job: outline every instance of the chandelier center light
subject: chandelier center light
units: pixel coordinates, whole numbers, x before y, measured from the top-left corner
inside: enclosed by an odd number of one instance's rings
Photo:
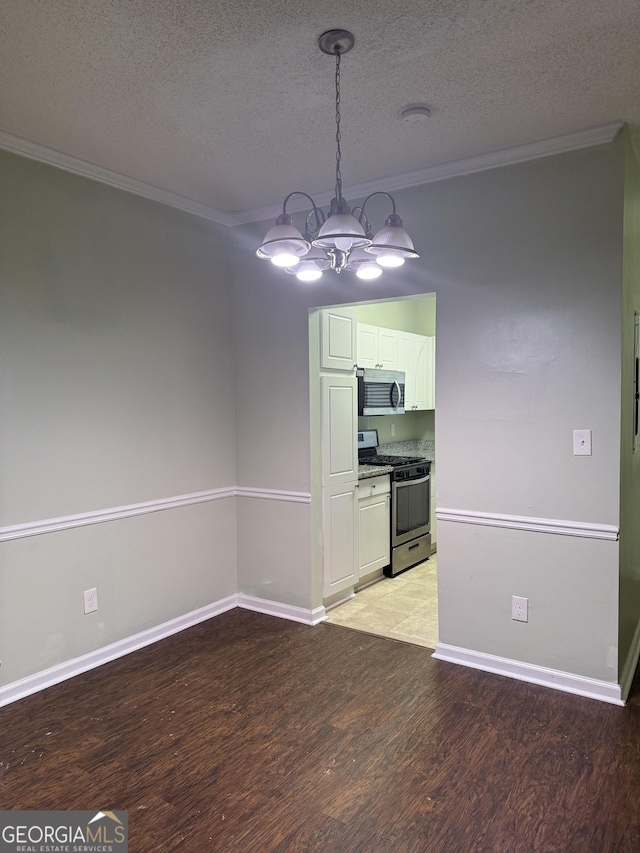
[[[401,266],[407,258],[419,257],[396,209],[395,201],[389,193],[379,191],[368,195],[361,206],[351,209],[342,194],[341,149],[341,57],[353,48],[356,40],[351,32],[337,29],[324,32],[317,42],[322,53],[335,56],[335,92],[336,156],[335,193],[327,215],[318,207],[310,195],[300,191],[292,191],[284,200],[282,212],[256,252],[258,257],[271,262],[302,281],[309,282],[319,279],[326,268],[340,274],[345,269],[355,272],[358,277],[365,280],[377,278],[384,270]],[[365,211],[367,203],[375,196],[385,196],[391,203],[392,211],[382,228],[374,235]],[[288,201],[295,195],[303,195],[310,203],[311,207],[304,220],[303,232],[294,226],[287,208]]]

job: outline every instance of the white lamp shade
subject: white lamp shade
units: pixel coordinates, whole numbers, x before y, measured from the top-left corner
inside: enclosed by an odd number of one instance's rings
[[[413,242],[405,229],[401,226],[385,225],[376,233],[370,246],[367,247],[367,251],[377,256],[386,255],[389,257],[395,256],[401,258],[415,258],[419,257],[418,253],[415,251]],[[387,264],[390,266],[399,264]]]
[[[356,276],[363,280],[373,280],[378,278],[383,272],[382,268],[377,263],[362,263],[356,271]]]
[[[295,271],[296,276],[300,281],[307,282],[315,281],[321,278],[323,273],[313,262],[306,262],[302,261]]]
[[[322,250],[312,247],[308,253],[296,264],[285,269],[286,272],[297,277],[300,281],[307,282],[317,281],[322,275],[322,271],[329,268],[330,262],[326,255]]]
[[[365,280],[372,280],[379,277],[382,273],[382,269],[371,254],[367,253],[364,248],[356,248],[350,253],[348,263],[346,268],[355,272],[358,278]]]
[[[329,216],[319,231],[318,236],[313,242],[314,246],[326,249],[336,248],[342,251],[348,251],[353,248],[369,246],[370,240],[366,237],[363,227],[353,215],[345,213],[339,213]]]
[[[405,263],[405,257],[398,251],[394,249],[387,249],[379,252],[376,256],[376,261],[381,267],[388,268],[393,268],[401,266]]]
[[[305,240],[299,230],[290,224],[280,224],[271,228],[267,234],[261,246],[257,249],[256,254],[259,258],[269,260],[279,266],[289,266],[301,257],[307,254],[310,248],[309,242]],[[293,262],[289,259],[293,257]]]

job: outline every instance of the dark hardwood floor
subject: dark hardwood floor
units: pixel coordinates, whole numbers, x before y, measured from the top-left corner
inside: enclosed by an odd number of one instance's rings
[[[562,853],[637,853],[640,849],[640,700],[638,680],[625,709],[432,660],[429,650],[331,625],[312,628],[243,610],[236,610],[0,710],[0,809],[128,809],[131,851],[236,851],[262,853],[316,851],[343,853],[449,853],[555,851]]]

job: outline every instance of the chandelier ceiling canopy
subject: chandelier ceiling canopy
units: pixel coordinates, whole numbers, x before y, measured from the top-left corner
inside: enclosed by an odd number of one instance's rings
[[[319,279],[326,268],[340,274],[345,269],[355,272],[360,279],[375,279],[387,268],[399,267],[409,258],[419,257],[396,209],[395,201],[388,192],[375,192],[369,195],[359,207],[351,209],[342,195],[341,153],[340,68],[342,55],[350,51],[356,42],[353,34],[345,30],[328,30],[320,36],[318,44],[323,53],[335,56],[336,181],[334,198],[326,215],[306,192],[295,191],[286,196],[281,213],[256,252],[258,257],[271,262],[302,281],[309,282]],[[392,210],[383,227],[374,234],[366,212],[367,203],[375,196],[385,196],[391,204]],[[293,223],[287,208],[288,201],[297,194],[307,198],[311,207],[306,216],[302,233]]]

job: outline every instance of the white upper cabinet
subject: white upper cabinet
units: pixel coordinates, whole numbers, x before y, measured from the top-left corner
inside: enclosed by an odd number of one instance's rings
[[[398,332],[394,330],[379,328],[378,343],[378,350],[380,362],[380,368],[387,370],[398,370]]]
[[[378,367],[378,327],[373,326],[361,323],[357,323],[357,357],[356,361],[359,367],[364,368],[374,368]]]
[[[405,372],[405,411],[435,409],[435,338],[366,324],[357,323],[357,363],[360,368],[381,368],[391,370],[399,370]]]
[[[389,370],[398,370],[398,331],[367,324],[357,323],[357,365],[362,368],[379,368]]]
[[[405,372],[405,411],[435,409],[435,337],[429,337],[406,332],[400,332],[398,342],[398,369]]]
[[[357,324],[355,310],[346,308],[328,309],[321,312],[320,320],[321,326],[320,344],[321,348],[320,358],[322,370],[336,370],[352,372],[356,363],[356,330]]]

